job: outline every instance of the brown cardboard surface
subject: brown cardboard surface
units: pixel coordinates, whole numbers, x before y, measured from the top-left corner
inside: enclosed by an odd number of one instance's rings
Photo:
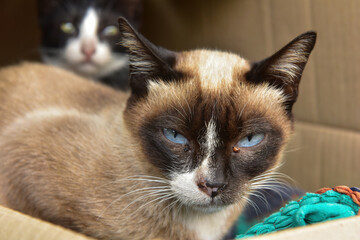
[[[316,68],[316,78],[317,100],[320,122],[331,125],[360,130],[360,96],[359,92],[360,88],[360,45],[358,44],[360,40],[360,2],[355,0],[343,2],[345,1],[331,1],[331,5],[327,0],[318,0],[316,1],[311,1],[311,6],[314,28],[318,30],[319,34],[319,46],[314,57]]]
[[[305,240],[303,239],[310,240],[316,239],[319,240],[351,240],[359,238],[360,230],[360,216],[336,220],[307,226],[306,227],[294,228],[282,231],[279,232],[251,238],[253,240]]]
[[[283,167],[283,171],[297,182],[298,186],[308,191],[315,191],[323,187],[332,187],[340,185],[355,186],[360,186],[360,133],[351,131],[298,121],[295,126],[295,133],[291,143],[289,144],[284,157],[285,163]]]
[[[229,0],[225,1],[209,0],[186,1],[180,0],[165,1],[159,0],[153,0],[149,1],[145,1],[144,21],[142,31],[144,35],[157,44],[176,50],[187,50],[197,48],[213,48],[221,50],[234,51],[243,55],[257,60],[267,54],[270,54],[271,46],[269,35],[270,27],[263,25],[271,17],[268,12],[269,2],[264,5],[260,5],[258,1],[248,0]]]
[[[71,231],[63,228],[31,217],[4,207],[0,206],[0,240],[66,240],[90,240],[92,239]]]

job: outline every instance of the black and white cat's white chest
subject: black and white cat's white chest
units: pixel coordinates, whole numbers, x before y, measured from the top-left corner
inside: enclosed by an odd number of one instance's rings
[[[136,26],[138,24],[141,5],[140,1],[118,0],[93,1],[91,0],[79,1],[57,0],[39,0],[39,18],[42,35],[41,50],[41,54],[44,62],[64,68],[75,72],[86,77],[102,82],[115,88],[126,89],[128,84],[127,82],[128,74],[128,58],[123,48],[117,44],[120,37],[117,25],[117,18],[120,16],[127,16]]]

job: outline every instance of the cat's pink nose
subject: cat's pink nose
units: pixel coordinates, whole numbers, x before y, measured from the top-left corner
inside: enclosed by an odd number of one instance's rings
[[[85,56],[87,60],[90,60],[93,55],[95,54],[96,50],[95,44],[93,43],[83,43],[81,47],[81,51]]]
[[[212,198],[213,198],[219,194],[219,191],[225,188],[227,184],[222,182],[216,183],[215,182],[213,183],[206,181],[199,181],[197,185],[198,185],[199,189],[205,193]]]

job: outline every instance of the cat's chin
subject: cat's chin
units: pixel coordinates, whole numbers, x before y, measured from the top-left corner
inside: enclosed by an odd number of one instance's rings
[[[228,204],[221,201],[219,199],[215,200],[211,200],[203,202],[195,202],[191,203],[187,202],[187,204],[185,203],[183,203],[186,209],[191,210],[194,212],[197,212],[206,214],[210,214],[222,211],[223,210],[228,208],[228,207],[233,204]]]
[[[210,204],[208,205],[195,205],[190,207],[194,210],[194,211],[203,213],[207,214],[211,214],[214,213],[219,212],[227,208],[229,206],[225,205],[222,205],[222,206]]]
[[[79,63],[76,64],[67,62],[67,68],[69,68],[81,75],[95,79],[97,79],[106,76],[115,72],[122,69],[127,68],[128,60],[128,56],[125,54],[114,54],[114,56],[111,61],[101,62],[97,62],[96,60],[92,61],[83,61]]]
[[[96,64],[92,62],[84,62],[82,63],[77,65],[75,69],[74,69],[75,71],[88,76],[97,75],[97,74],[99,71],[99,66]]]

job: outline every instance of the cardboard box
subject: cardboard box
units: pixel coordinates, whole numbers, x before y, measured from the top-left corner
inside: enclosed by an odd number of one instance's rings
[[[0,240],[80,240],[91,240],[92,238],[87,237],[55,225],[31,217],[23,214],[0,206]],[[251,238],[253,240],[284,240],[289,239],[293,240],[316,239],[332,240],[347,239],[358,239],[360,232],[360,216],[353,217],[311,225],[304,227],[294,228],[269,234],[264,235]]]
[[[66,229],[31,217],[4,207],[0,206],[0,240],[90,240],[92,239]]]

